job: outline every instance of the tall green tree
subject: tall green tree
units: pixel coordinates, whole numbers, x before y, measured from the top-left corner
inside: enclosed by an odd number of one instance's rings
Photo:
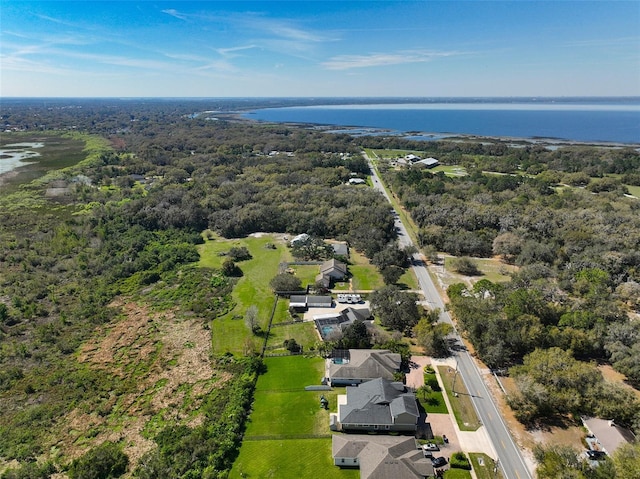
[[[417,304],[417,295],[400,290],[397,286],[391,285],[373,292],[370,298],[371,309],[375,316],[379,318],[380,322],[383,326],[406,334],[410,333],[412,328],[417,324],[421,316],[420,310]]]
[[[349,326],[345,328],[342,338],[338,342],[337,347],[343,349],[368,349],[372,347],[371,336],[365,323],[361,320],[356,320]]]
[[[447,323],[433,322],[426,317],[422,317],[413,329],[413,334],[417,344],[423,349],[425,355],[435,357],[444,357],[449,356],[450,352],[446,337],[453,331],[453,327]]]
[[[297,277],[291,274],[287,273],[280,273],[273,278],[269,283],[272,289],[277,292],[281,291],[288,292],[294,292],[302,290],[302,285],[301,280]]]

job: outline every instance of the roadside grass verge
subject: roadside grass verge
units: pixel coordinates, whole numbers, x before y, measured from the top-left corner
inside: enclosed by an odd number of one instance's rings
[[[484,453],[469,453],[468,455],[477,479],[504,479],[502,473],[498,468],[497,475],[493,473],[495,464],[494,460]],[[479,465],[481,461],[483,464]]]
[[[411,290],[416,290],[420,289],[418,283],[416,276],[412,268],[408,268],[403,274],[400,278],[397,283],[398,286],[404,289]]]
[[[344,392],[343,388],[326,391],[305,391],[304,386],[319,384],[324,372],[324,360],[318,357],[310,358],[302,356],[283,356],[264,359],[268,371],[259,377],[256,387],[254,404],[240,452],[229,478],[275,478],[279,479],[316,477],[356,479],[359,475],[359,470],[341,470],[333,465],[331,453],[331,434],[329,428],[329,412],[320,408],[319,397],[323,394],[329,401],[329,409],[335,411],[337,407],[337,395]]]
[[[245,340],[252,337],[244,322],[245,311],[254,304],[258,309],[258,317],[262,328],[266,329],[268,321],[275,299],[274,295],[269,286],[269,282],[278,272],[279,263],[287,259],[288,252],[285,246],[270,235],[265,235],[260,237],[251,237],[230,240],[214,236],[198,247],[201,258],[199,265],[205,267],[220,268],[226,257],[219,254],[229,251],[231,247],[246,246],[252,255],[252,259],[236,263],[243,273],[232,292],[232,299],[234,306],[227,314],[214,320],[211,325],[213,346],[214,353],[220,353],[229,352],[238,354],[243,352],[245,345]],[[288,314],[285,308],[280,307],[275,310],[278,315]],[[266,248],[267,242],[276,245],[276,249]],[[278,321],[287,320],[279,317]]]
[[[460,375],[456,378],[455,387],[456,397],[453,393],[453,382],[455,371],[447,366],[438,366],[438,370],[458,425],[462,431],[476,431],[481,425],[472,402],[465,385]]]

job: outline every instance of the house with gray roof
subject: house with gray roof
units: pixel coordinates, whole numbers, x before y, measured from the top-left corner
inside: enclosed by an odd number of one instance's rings
[[[414,438],[383,435],[349,435],[333,434],[332,439],[332,454],[335,465],[341,467],[351,467],[360,468],[360,479],[425,479],[435,477],[435,473],[430,459],[426,457],[419,447]]]
[[[401,355],[388,350],[368,349],[350,349],[339,358],[334,358],[328,359],[327,375],[328,379],[332,386],[336,386],[357,385],[364,382],[379,378],[391,381],[394,380],[395,373],[400,372],[401,362]]]
[[[333,307],[333,298],[330,296],[299,295],[298,295],[291,295],[290,300],[289,307],[300,312],[306,311],[310,308],[329,308]]]
[[[347,243],[343,242],[338,242],[334,243],[330,243],[333,250],[335,255],[342,256],[346,258],[350,257],[349,256],[349,248]]]
[[[316,277],[316,282],[327,288],[330,287],[331,281],[340,281],[344,280],[348,272],[345,264],[335,259],[326,261],[320,265],[320,273]]]
[[[368,328],[372,327],[373,319],[369,308],[356,308],[348,307],[339,312],[316,315],[313,316],[316,329],[322,340],[326,341],[336,336],[338,332],[342,332],[356,321],[363,321]]]
[[[415,397],[415,393],[406,388],[405,384],[379,378],[361,384],[357,387],[347,386],[345,395],[339,396],[336,428],[346,432],[401,432],[414,434],[417,429],[417,422],[420,416]]]

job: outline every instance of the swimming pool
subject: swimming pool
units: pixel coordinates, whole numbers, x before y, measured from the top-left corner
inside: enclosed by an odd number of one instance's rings
[[[335,325],[325,325],[320,328],[320,329],[322,337],[325,338],[331,334],[337,330],[335,329],[337,329]]]

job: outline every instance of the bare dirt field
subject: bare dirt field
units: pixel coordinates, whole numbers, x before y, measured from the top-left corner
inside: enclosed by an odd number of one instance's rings
[[[71,411],[54,434],[58,440],[55,445],[66,457],[73,458],[106,440],[117,441],[124,440],[124,450],[134,465],[142,455],[153,447],[152,436],[168,422],[196,425],[203,419],[196,412],[204,397],[214,388],[223,385],[229,378],[216,372],[210,364],[211,337],[202,320],[195,318],[183,319],[170,312],[156,312],[139,303],[119,301],[110,306],[121,309],[122,315],[99,330],[97,334],[81,348],[78,360],[102,371],[106,375],[116,375],[135,383],[134,389],[119,395],[113,392],[103,401],[99,412],[88,410],[80,405]]]

